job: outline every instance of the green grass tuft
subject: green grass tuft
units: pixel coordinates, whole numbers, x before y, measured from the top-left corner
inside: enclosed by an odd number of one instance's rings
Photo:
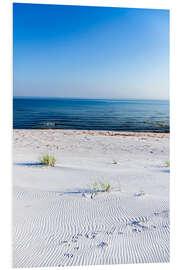
[[[110,192],[111,190],[111,185],[108,183],[100,182],[96,183],[98,182],[94,182],[93,184],[89,185],[89,188],[92,190],[94,195],[96,195],[101,192]]]
[[[49,154],[45,154],[41,157],[40,161],[42,165],[50,166],[54,167],[56,162],[56,160],[54,156],[50,156]]]
[[[165,162],[167,167],[170,167],[170,161],[167,161]]]
[[[111,190],[111,185],[107,183],[108,184],[104,183],[101,182],[100,185],[102,191],[105,192],[110,192]]]
[[[56,162],[56,160],[54,156],[52,156],[51,159],[51,164],[50,165],[54,167]]]

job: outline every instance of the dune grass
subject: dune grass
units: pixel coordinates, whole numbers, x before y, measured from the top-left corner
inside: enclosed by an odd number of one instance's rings
[[[110,192],[111,190],[111,185],[108,183],[104,183],[100,182],[101,190],[104,192]]]
[[[94,195],[96,195],[101,192],[110,192],[111,190],[111,185],[109,183],[99,182],[94,182],[93,184],[89,185],[90,190],[92,190]]]
[[[100,181],[96,182],[98,181],[93,182],[87,186],[88,190],[87,188],[83,193],[83,197],[89,197],[90,195],[91,199],[95,198],[98,194],[106,193],[110,193],[112,191],[118,192],[122,192],[122,188],[121,185],[116,186],[118,187],[113,187],[107,182],[103,180],[104,181]],[[89,195],[89,196],[87,195],[88,193]]]
[[[170,161],[166,161],[165,163],[167,167],[170,167]]]
[[[56,160],[54,156],[50,156],[49,154],[44,154],[40,159],[41,164],[46,166],[50,166],[54,167],[56,162]]]

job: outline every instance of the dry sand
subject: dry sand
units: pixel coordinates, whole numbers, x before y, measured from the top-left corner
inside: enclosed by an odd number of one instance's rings
[[[13,267],[29,267],[83,265],[106,264],[137,263],[169,262],[169,169],[165,163],[169,158],[169,134],[112,132],[59,130],[13,130],[13,137],[13,227]],[[89,185],[95,182],[102,181],[111,184],[111,192],[99,192],[92,200]],[[50,153],[55,155],[57,162],[55,167],[44,167],[37,164],[42,153]],[[113,164],[113,160],[117,160],[117,164]]]

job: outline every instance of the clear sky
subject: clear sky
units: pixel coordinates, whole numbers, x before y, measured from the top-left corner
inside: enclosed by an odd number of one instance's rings
[[[93,98],[142,98],[169,99],[169,10],[158,10],[100,7],[63,6],[55,5],[24,4],[13,4],[13,65],[14,87],[14,96],[70,97]]]

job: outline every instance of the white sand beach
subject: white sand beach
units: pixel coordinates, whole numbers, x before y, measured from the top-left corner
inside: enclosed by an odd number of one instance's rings
[[[13,267],[33,267],[83,265],[169,262],[169,169],[166,164],[169,159],[169,133],[102,132],[98,131],[56,130],[13,130]],[[39,165],[39,157],[45,153],[53,154],[56,159],[56,167],[48,167]],[[97,192],[96,197],[92,192],[92,184],[100,181],[111,185],[110,192]]]

